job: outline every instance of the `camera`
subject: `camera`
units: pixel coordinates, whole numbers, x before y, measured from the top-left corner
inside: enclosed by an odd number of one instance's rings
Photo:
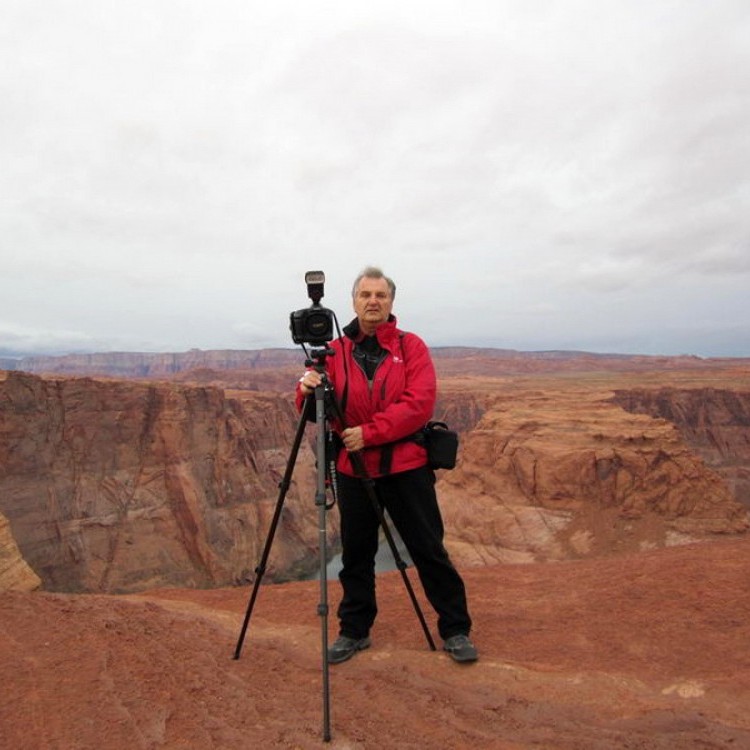
[[[332,311],[320,305],[320,301],[324,294],[325,274],[321,271],[310,271],[305,274],[305,280],[309,296],[313,303],[310,307],[295,311],[290,314],[290,328],[294,344],[309,344],[315,346],[325,345],[334,338],[334,315]]]

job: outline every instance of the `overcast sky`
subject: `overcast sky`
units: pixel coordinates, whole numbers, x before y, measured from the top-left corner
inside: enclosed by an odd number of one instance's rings
[[[289,313],[310,304],[303,275],[313,269],[326,272],[326,303],[344,325],[351,317],[350,283],[363,265],[380,265],[399,285],[394,310],[402,327],[420,333],[428,344],[714,356],[750,356],[750,2],[746,0],[367,0],[126,0],[2,0],[0,12],[0,353],[291,347]]]

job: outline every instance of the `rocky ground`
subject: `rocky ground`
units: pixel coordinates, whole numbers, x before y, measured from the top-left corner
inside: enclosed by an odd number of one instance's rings
[[[323,742],[320,596],[318,581],[262,586],[239,661],[232,659],[250,589],[158,590],[130,596],[0,592],[0,747],[10,750],[149,750],[159,748],[240,748],[437,749],[463,748],[581,750],[702,748],[750,748],[750,541],[747,537],[596,559],[526,565],[497,565],[465,569],[481,660],[473,665],[456,665],[443,652],[430,652],[398,572],[379,577],[380,612],[371,649],[330,670],[330,743]],[[332,606],[338,598],[338,583],[329,587]],[[408,571],[420,595],[413,570]]]

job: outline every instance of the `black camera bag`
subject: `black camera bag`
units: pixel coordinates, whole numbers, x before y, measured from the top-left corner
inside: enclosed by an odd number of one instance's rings
[[[424,446],[427,451],[428,465],[433,469],[455,469],[459,441],[458,432],[451,430],[445,422],[437,421],[429,421],[414,437],[415,441]],[[402,345],[402,358],[406,361],[405,353]],[[402,341],[405,334],[401,333]]]
[[[459,440],[457,432],[449,429],[446,423],[438,421],[429,421],[421,431],[427,452],[428,462],[432,469],[453,469],[456,463]]]

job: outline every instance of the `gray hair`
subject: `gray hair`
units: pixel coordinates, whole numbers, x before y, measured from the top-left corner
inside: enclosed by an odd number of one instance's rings
[[[395,299],[396,289],[396,285],[392,279],[384,275],[381,269],[371,266],[367,266],[356,278],[352,287],[352,298],[356,297],[357,290],[360,282],[363,278],[382,279],[384,278],[389,288],[391,299]]]

